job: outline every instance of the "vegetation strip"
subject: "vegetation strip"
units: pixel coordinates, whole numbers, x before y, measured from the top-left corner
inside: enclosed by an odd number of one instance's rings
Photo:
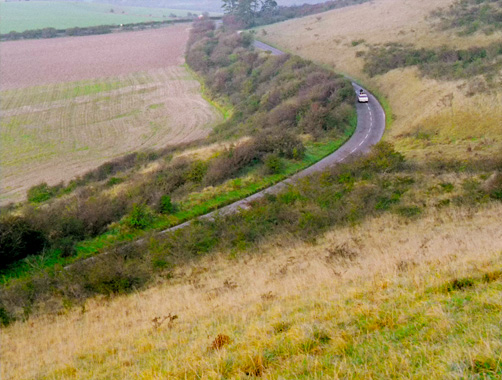
[[[350,82],[297,57],[272,57],[249,50],[252,39],[248,34],[239,35],[234,32],[216,31],[213,23],[204,20],[194,26],[186,61],[206,79],[208,90],[229,99],[235,110],[228,120],[216,128],[210,141],[251,136],[250,140],[230,147],[207,160],[176,159],[171,162],[162,162],[159,168],[144,175],[127,186],[127,176],[117,177],[112,165],[97,178],[108,182],[88,188],[88,192],[75,192],[76,187],[54,191],[45,185],[32,189],[31,201],[42,202],[56,194],[69,194],[50,202],[47,206],[28,205],[21,213],[7,214],[3,219],[4,263],[17,263],[4,272],[5,280],[21,275],[29,275],[35,269],[58,263],[66,263],[143,235],[144,231],[161,229],[215,209],[268,186],[321,159],[334,150],[352,133],[356,123],[354,108],[354,93]],[[113,186],[130,188],[113,196],[108,189]],[[25,262],[22,257],[37,251],[39,255]],[[98,237],[84,245],[78,241]],[[312,142],[304,143],[306,136],[311,136]],[[195,58],[205,53],[207,57]]]
[[[502,67],[502,43],[497,42],[485,47],[457,50],[445,47],[433,49],[416,49],[412,46],[407,46],[396,43],[389,43],[383,46],[371,47],[368,52],[363,53],[365,60],[364,71],[371,76],[384,74],[394,69],[412,66],[419,66],[422,75],[433,78],[447,80],[456,80],[483,75],[489,83],[497,80],[497,74]]]

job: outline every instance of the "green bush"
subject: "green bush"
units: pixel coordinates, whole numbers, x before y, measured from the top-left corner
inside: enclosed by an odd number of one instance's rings
[[[106,185],[111,187],[112,186],[122,183],[124,180],[122,178],[112,177],[107,181],[107,183]]]
[[[168,195],[163,195],[160,200],[159,211],[163,214],[171,214],[176,212],[177,211],[177,207],[172,201],[170,196]]]
[[[11,316],[3,306],[0,306],[0,325],[5,327],[9,325],[12,321],[12,317]]]
[[[154,216],[150,209],[144,204],[134,204],[132,210],[130,214],[127,218],[127,224],[131,227],[137,229],[144,229],[151,225],[152,221],[153,223]]]
[[[263,160],[265,166],[265,170],[266,174],[278,174],[282,172],[284,170],[285,166],[284,162],[282,160],[277,154],[272,153],[266,155]]]
[[[27,198],[29,202],[37,203],[41,203],[46,201],[57,195],[59,191],[62,187],[62,185],[54,186],[50,186],[45,182],[38,185],[34,186],[29,189],[27,194]]]
[[[47,244],[47,236],[26,219],[19,216],[6,215],[0,218],[0,270],[5,268],[9,265],[30,255],[34,255],[40,253]]]
[[[199,160],[192,162],[186,177],[187,181],[198,183],[202,182],[203,179],[208,169],[208,163],[205,162],[200,160]]]

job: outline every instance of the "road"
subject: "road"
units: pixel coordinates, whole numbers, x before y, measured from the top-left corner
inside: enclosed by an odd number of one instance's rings
[[[356,105],[358,120],[356,130],[349,140],[341,147],[336,151],[313,165],[285,180],[241,200],[235,202],[210,213],[198,217],[197,220],[210,220],[214,219],[215,215],[228,215],[250,207],[249,203],[262,197],[267,194],[275,194],[286,188],[291,184],[301,178],[326,169],[327,168],[343,162],[351,156],[360,155],[368,152],[372,146],[381,140],[385,129],[385,113],[379,102],[372,94],[365,90],[369,98],[369,103],[362,104],[358,103]],[[285,53],[264,43],[256,40],[254,44],[257,49],[268,51],[275,55],[281,55]],[[156,235],[160,235],[187,227],[194,219],[159,232]],[[141,245],[147,242],[145,239],[138,239],[133,244]],[[362,87],[352,82],[355,91],[357,94]],[[97,257],[90,257],[84,261],[93,261]],[[64,268],[67,269],[75,265],[72,264]]]
[[[369,97],[369,103],[360,104],[356,104],[358,120],[357,126],[355,131],[351,138],[341,147],[336,151],[315,164],[291,177],[268,188],[254,194],[246,198],[199,217],[199,220],[212,220],[216,214],[223,215],[234,213],[249,207],[249,203],[262,197],[267,194],[275,194],[286,188],[291,184],[301,178],[335,165],[344,161],[350,156],[363,154],[368,152],[372,146],[381,140],[385,129],[385,113],[382,107],[376,98],[370,93],[365,90]],[[281,55],[285,53],[260,41],[255,41],[254,46],[258,49],[268,51],[273,55]],[[184,223],[160,232],[162,234],[186,227],[192,221],[188,221]],[[352,82],[356,94],[362,87]]]

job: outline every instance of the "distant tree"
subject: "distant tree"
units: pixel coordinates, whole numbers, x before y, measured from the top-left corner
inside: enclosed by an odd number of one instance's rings
[[[222,0],[223,2],[222,7],[226,15],[234,16],[246,26],[251,26],[255,24],[255,19],[261,15],[270,13],[277,9],[277,2],[274,0]]]
[[[261,6],[260,13],[271,13],[275,11],[277,9],[278,5],[276,1],[274,0],[264,0],[261,2]]]
[[[239,0],[223,0],[223,4],[222,7],[225,13],[227,14],[231,14],[235,13],[235,9],[236,10],[239,3]]]

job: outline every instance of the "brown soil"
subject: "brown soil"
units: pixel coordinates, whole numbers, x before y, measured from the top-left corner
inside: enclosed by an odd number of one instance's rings
[[[11,41],[2,43],[0,51],[0,86],[1,90],[26,87],[52,83],[75,81],[94,78],[116,76],[138,71],[144,71],[169,66],[182,64],[189,29],[189,25],[176,25],[170,27],[145,31],[81,37],[73,37],[39,40]]]

